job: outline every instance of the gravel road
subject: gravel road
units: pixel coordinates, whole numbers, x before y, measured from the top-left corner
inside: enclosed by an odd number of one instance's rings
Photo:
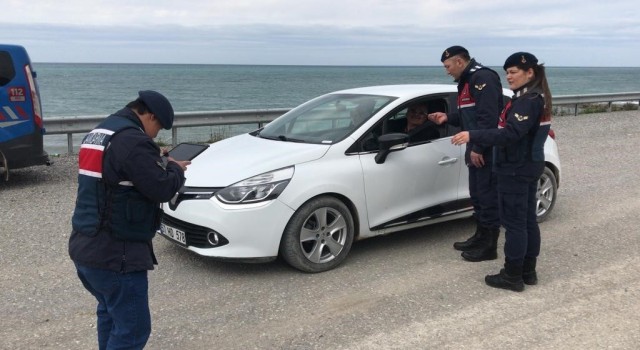
[[[461,220],[357,242],[345,263],[337,269],[319,274],[306,274],[293,270],[281,261],[265,264],[233,264],[202,258],[177,247],[160,237],[153,239],[160,264],[149,276],[153,329],[148,349],[606,349],[637,349],[640,342],[640,234],[640,111],[557,117],[554,124],[563,164],[559,200],[550,218],[541,225],[543,242],[539,265],[540,284],[517,293],[485,287],[484,274],[498,272],[503,255],[496,261],[472,263],[464,262],[450,244],[467,236],[474,226],[471,220]],[[0,345],[0,349],[96,349],[95,301],[81,286],[66,252],[76,188],[76,157],[54,157],[55,164],[13,171],[9,182],[0,182]]]

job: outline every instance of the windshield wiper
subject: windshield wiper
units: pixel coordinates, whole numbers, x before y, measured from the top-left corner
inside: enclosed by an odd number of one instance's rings
[[[278,140],[288,142],[292,142],[305,143],[306,141],[304,140],[292,138],[288,137],[284,135],[272,136],[265,136],[261,134],[259,134],[260,137],[272,140]]]
[[[293,138],[287,137],[284,135],[279,135],[278,138],[279,139],[283,141],[290,142],[295,142],[302,143],[306,142],[305,140]]]

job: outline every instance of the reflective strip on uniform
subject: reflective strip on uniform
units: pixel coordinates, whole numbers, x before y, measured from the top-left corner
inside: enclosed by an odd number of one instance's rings
[[[88,176],[98,178],[102,178],[102,174],[98,172],[95,172],[83,169],[79,169],[79,174]]]
[[[125,186],[134,186],[133,182],[131,181],[122,181],[118,183],[120,184],[118,185]]]
[[[85,175],[93,177],[102,178],[102,166],[103,154],[110,135],[114,135],[114,131],[102,128],[96,128],[86,135],[81,144],[79,154],[79,173]]]
[[[89,175],[95,177],[102,177],[102,155],[103,151],[100,149],[96,149],[88,147],[81,147],[79,154],[79,172],[83,175],[83,171],[87,173],[84,175],[93,174],[99,174],[99,176]]]
[[[114,131],[107,129],[99,128],[97,128],[93,130],[92,129],[91,133],[100,133],[108,135],[113,135],[114,133]]]
[[[471,102],[471,103],[462,104],[458,107],[463,108],[473,107],[475,106],[475,102]]]

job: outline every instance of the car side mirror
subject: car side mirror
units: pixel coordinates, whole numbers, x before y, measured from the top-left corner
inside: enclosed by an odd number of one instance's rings
[[[382,135],[378,138],[379,148],[379,153],[375,157],[375,161],[378,165],[384,163],[388,154],[392,152],[401,150],[406,148],[408,144],[409,138],[407,134],[401,133],[391,133],[389,134]]]

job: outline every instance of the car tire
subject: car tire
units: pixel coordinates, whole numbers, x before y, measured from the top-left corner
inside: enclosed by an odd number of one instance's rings
[[[536,208],[537,222],[541,222],[545,221],[555,205],[557,194],[557,181],[554,173],[550,168],[546,167],[538,182],[536,197],[537,197]]]
[[[335,268],[345,259],[352,246],[354,234],[354,222],[350,211],[345,204],[336,198],[328,196],[323,196],[311,200],[304,204],[296,211],[286,226],[280,246],[280,253],[284,260],[295,268],[305,272],[314,273],[325,271]]]

